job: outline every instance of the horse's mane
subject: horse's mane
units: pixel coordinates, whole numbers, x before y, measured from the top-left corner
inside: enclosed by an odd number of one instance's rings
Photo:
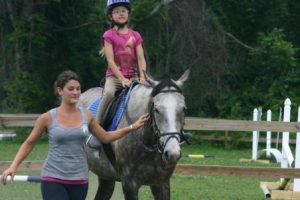
[[[155,96],[162,91],[163,88],[167,87],[169,88],[174,87],[176,92],[182,93],[182,91],[180,87],[169,77],[162,79],[159,83],[159,84],[154,87],[152,93],[151,92],[151,97],[154,97]]]

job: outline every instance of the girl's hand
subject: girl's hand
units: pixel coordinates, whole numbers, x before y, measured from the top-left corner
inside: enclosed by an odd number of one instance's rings
[[[7,169],[2,173],[1,178],[1,182],[5,185],[7,182],[7,177],[10,176],[12,177],[12,181],[15,174],[16,174],[16,170],[9,168]]]
[[[124,87],[129,87],[131,83],[131,80],[127,79],[128,78],[124,78],[124,80],[123,78],[121,82],[123,87],[126,88]]]
[[[135,130],[136,130],[142,126],[143,126],[146,121],[150,118],[149,114],[148,113],[143,115],[136,121],[136,122],[132,124],[131,128]]]
[[[139,79],[139,83],[144,84],[146,84],[146,81],[144,77],[140,77]]]

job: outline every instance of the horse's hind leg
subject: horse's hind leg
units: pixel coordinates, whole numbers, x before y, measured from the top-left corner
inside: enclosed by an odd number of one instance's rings
[[[98,183],[99,183],[97,192],[95,197],[94,200],[110,200],[113,194],[115,185],[115,181],[109,180],[105,180],[98,177]]]
[[[154,198],[154,200],[170,200],[170,186],[169,181],[167,181],[163,183],[159,186],[150,186],[152,194]]]

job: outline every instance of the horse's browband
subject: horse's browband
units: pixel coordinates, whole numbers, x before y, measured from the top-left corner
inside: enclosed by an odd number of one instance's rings
[[[181,88],[177,85],[170,79],[167,79],[162,81],[156,86],[155,86],[151,94],[152,97],[156,96],[158,94],[164,92],[162,93],[171,92],[175,92],[182,93],[182,92]],[[175,89],[162,90],[167,87],[168,88],[174,87]]]

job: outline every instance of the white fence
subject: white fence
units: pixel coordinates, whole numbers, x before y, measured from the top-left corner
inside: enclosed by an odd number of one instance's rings
[[[236,132],[245,131],[250,133],[254,130],[261,131],[266,131],[279,132],[288,131],[292,133],[300,132],[300,122],[293,122],[285,123],[287,122],[267,121],[238,120],[218,119],[199,118],[191,117],[185,117],[185,130],[198,130],[203,131],[207,130],[212,131],[232,131],[231,134],[234,134]],[[241,167],[237,168],[236,166],[188,166],[194,174],[210,175],[214,175],[243,176],[275,177],[280,178],[280,177],[289,178],[300,178],[300,169],[292,168],[264,167],[260,168],[256,167]],[[35,121],[39,114],[0,114],[0,127],[4,128],[13,127],[33,127]],[[0,171],[3,166],[0,161]],[[32,165],[24,164],[27,168]]]
[[[289,132],[282,132],[282,139],[281,152],[276,145],[276,149],[271,147],[271,131],[266,131],[266,149],[258,151],[259,131],[253,131],[252,152],[252,160],[257,160],[259,156],[265,153],[268,158],[272,155],[275,157],[277,162],[281,164],[281,168],[290,168],[294,167],[296,168],[300,168],[300,132],[297,132],[296,145],[295,158],[289,145]],[[289,98],[287,98],[284,103],[283,116],[283,122],[290,122],[291,110],[291,102]],[[256,107],[253,112],[253,121],[259,121],[261,114]],[[294,179],[294,191],[300,192],[300,179]],[[271,110],[267,110],[267,121],[271,122],[272,114]],[[298,122],[300,122],[300,107],[298,107]]]

